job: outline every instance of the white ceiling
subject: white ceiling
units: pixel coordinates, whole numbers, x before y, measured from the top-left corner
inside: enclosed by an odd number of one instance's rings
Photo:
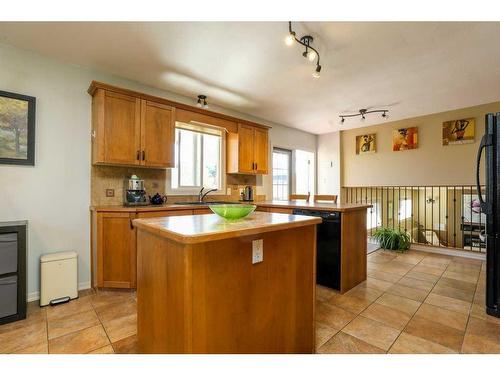
[[[314,38],[314,46],[320,51],[322,70],[320,79],[311,78],[315,65],[303,58],[299,46],[287,47],[284,42],[288,26],[286,22],[223,23],[179,22],[148,23],[142,22],[111,23],[5,23],[0,23],[0,42],[35,51],[61,60],[102,70],[159,88],[193,97],[202,93],[208,95],[210,103],[317,134],[380,123],[380,115],[369,115],[365,121],[349,118],[341,127],[338,115],[356,111],[361,108],[388,108],[391,121],[400,119],[496,101],[500,100],[500,50],[497,46],[500,35],[500,23],[452,22],[426,23],[320,22],[293,23],[298,35],[311,34]]]

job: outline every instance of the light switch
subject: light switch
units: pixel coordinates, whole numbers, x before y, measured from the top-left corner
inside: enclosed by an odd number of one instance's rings
[[[260,240],[253,240],[252,243],[252,264],[254,264],[259,263],[263,261],[263,239],[258,239]]]

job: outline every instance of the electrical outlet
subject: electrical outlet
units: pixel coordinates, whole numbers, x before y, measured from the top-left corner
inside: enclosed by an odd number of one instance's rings
[[[106,197],[114,197],[115,195],[115,190],[113,189],[106,189],[105,194],[106,192]]]
[[[260,240],[253,240],[252,243],[252,264],[254,264],[259,263],[263,261],[263,239],[258,239]]]
[[[228,187],[226,193],[226,195],[231,195],[231,188]]]

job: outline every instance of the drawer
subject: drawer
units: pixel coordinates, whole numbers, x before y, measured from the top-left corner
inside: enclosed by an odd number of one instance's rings
[[[193,214],[193,210],[167,210],[163,211],[157,211],[143,212],[139,212],[137,215],[138,218],[153,218],[157,217],[178,216],[191,215]]]
[[[6,233],[4,234],[0,234],[0,275],[4,274],[9,273],[17,272],[18,246],[17,237],[17,233]]]
[[[0,318],[1,318],[17,314],[17,276],[10,276],[8,277],[0,278]]]

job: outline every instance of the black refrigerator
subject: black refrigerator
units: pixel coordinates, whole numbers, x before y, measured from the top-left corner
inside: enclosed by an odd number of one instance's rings
[[[487,114],[485,118],[485,133],[481,141],[477,156],[476,182],[478,191],[478,197],[481,203],[481,210],[486,216],[486,226],[485,230],[486,244],[486,311],[489,315],[500,317],[500,185],[500,112],[493,114]],[[486,187],[484,192],[481,192],[480,179],[480,163],[483,152],[484,150],[486,173]]]

